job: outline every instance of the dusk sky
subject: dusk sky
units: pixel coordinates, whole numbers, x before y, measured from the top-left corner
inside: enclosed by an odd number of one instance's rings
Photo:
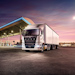
[[[1,26],[10,22],[22,16],[27,17],[34,21],[34,23],[46,23],[54,30],[59,34],[60,40],[58,41],[63,42],[75,42],[75,20],[73,20],[73,18],[75,15],[75,0],[0,0],[0,26]]]

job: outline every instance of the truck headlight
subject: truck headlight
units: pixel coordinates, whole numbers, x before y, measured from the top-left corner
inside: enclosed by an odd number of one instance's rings
[[[41,45],[37,45],[36,47],[43,47]]]

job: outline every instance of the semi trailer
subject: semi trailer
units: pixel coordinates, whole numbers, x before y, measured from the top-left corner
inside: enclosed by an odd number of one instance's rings
[[[50,27],[46,24],[37,24],[33,25],[28,25],[22,32],[22,50],[27,50],[25,51],[34,50],[38,50],[39,52],[39,50],[43,52],[45,50],[50,50],[57,49],[59,44],[59,35]]]

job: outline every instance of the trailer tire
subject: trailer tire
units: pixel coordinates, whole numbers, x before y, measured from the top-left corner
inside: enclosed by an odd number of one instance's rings
[[[47,51],[49,51],[51,47],[51,45],[47,45]]]
[[[52,45],[52,49],[56,49],[56,45]]]
[[[58,49],[58,45],[56,45],[56,49]]]
[[[53,46],[51,44],[50,50],[53,50]]]

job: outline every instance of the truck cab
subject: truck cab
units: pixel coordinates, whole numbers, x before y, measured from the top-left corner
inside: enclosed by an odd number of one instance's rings
[[[30,25],[26,27],[22,32],[22,50],[42,50],[42,44],[40,40],[40,38],[42,35],[42,30],[41,29],[36,27],[37,26],[32,25],[31,27]]]

